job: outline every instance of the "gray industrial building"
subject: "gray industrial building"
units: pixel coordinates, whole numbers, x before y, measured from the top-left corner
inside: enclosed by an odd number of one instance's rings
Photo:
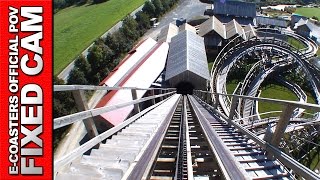
[[[255,19],[256,15],[256,7],[255,3],[244,2],[240,1],[224,1],[226,2],[215,1],[212,10],[207,10],[205,14],[212,16],[213,15],[217,17],[222,23],[227,23],[234,19],[240,24],[243,25],[253,24],[253,20]]]
[[[193,32],[188,30],[184,30],[174,37],[171,40],[167,62],[165,78],[169,83],[173,87],[177,87],[181,94],[191,94],[193,89],[206,89],[207,82],[210,78],[208,67],[206,54],[204,42],[204,39]]]

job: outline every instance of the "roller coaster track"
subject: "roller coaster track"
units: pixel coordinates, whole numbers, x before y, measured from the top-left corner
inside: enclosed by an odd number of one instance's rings
[[[319,90],[320,84],[318,75],[320,71],[319,71],[305,59],[309,58],[307,57],[313,56],[318,47],[314,42],[310,42],[298,35],[291,33],[285,33],[290,35],[290,37],[298,38],[300,42],[301,41],[305,42],[308,48],[303,53],[298,50],[290,51],[295,48],[291,46],[280,38],[276,39],[276,36],[266,38],[266,36],[248,40],[249,41],[240,41],[238,37],[237,37],[230,41],[220,53],[217,57],[212,69],[211,72],[212,79],[210,84],[211,86],[212,92],[221,93],[226,93],[226,80],[228,72],[232,66],[244,56],[248,54],[252,54],[259,50],[264,50],[264,52],[274,54],[280,54],[281,60],[284,57],[289,57],[301,66],[306,74],[314,91],[314,93],[318,103],[320,103],[320,97]],[[227,115],[229,111],[230,101],[228,98],[219,96],[219,102],[218,108]],[[249,84],[245,81],[242,85],[242,89],[240,91],[242,92],[245,87]],[[265,35],[267,32],[261,32]],[[306,58],[303,60],[300,58]],[[247,112],[246,115],[250,115]],[[212,97],[215,99],[217,97]]]
[[[95,137],[63,157],[54,161],[55,179],[193,179],[198,178],[221,179],[268,179],[272,178],[293,179],[298,175],[310,179],[318,179],[317,175],[275,147],[269,144],[238,124],[229,120],[232,115],[227,117],[215,110],[215,108],[193,95],[184,96],[170,92],[162,95],[157,95],[114,106],[114,108],[108,107],[101,109],[88,110],[74,114],[54,119],[55,128],[62,127],[73,122],[85,119],[88,111],[93,117],[111,110],[138,103],[155,98],[164,97],[165,99],[136,114],[119,125]],[[114,89],[110,87],[83,86],[54,86],[62,90],[100,90]],[[303,108],[320,109],[320,106],[299,104],[295,102],[287,102],[276,100],[267,100],[273,102],[286,103]],[[274,158],[267,156],[268,152],[274,154]],[[120,90],[122,88],[114,88]]]

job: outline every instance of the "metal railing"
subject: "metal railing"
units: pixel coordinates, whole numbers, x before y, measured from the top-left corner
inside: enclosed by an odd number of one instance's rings
[[[54,172],[56,172],[70,162],[83,154],[89,150],[95,147],[104,140],[116,133],[128,125],[132,123],[140,117],[151,110],[157,107],[164,102],[172,95],[176,93],[176,88],[148,88],[126,87],[109,87],[103,86],[81,85],[54,85],[54,92],[65,91],[72,91],[75,100],[78,108],[79,112],[54,119],[54,130],[65,126],[71,124],[81,121],[85,124],[88,134],[91,139],[79,147],[73,150],[59,159],[54,161]],[[86,99],[84,93],[85,90],[103,90],[108,91],[115,90],[119,91],[124,90],[131,90],[133,100],[127,102],[94,109],[88,109]],[[122,108],[130,105],[134,105],[134,110],[135,114],[131,117],[120,124],[98,135],[94,122],[92,118],[101,114]],[[136,92],[140,90],[151,91],[151,95],[150,96],[137,99]],[[145,102],[150,100],[151,100],[153,105],[141,111],[140,112],[139,103]],[[155,95],[155,91],[159,91],[159,94]],[[154,100],[159,99],[158,103]]]

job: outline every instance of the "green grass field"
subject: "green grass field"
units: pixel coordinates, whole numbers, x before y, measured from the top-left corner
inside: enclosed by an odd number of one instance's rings
[[[268,85],[266,89],[262,88],[262,93],[261,91],[260,97],[270,98],[275,99],[289,100],[296,101],[298,100],[297,96],[290,90],[285,87],[273,84],[270,86]],[[260,102],[259,105],[259,111],[260,113],[274,111],[280,111],[282,110],[282,106],[278,104],[272,103]]]
[[[291,45],[297,49],[303,49],[307,47],[305,44],[298,40],[294,38],[290,37],[289,36],[288,41]]]
[[[60,11],[54,15],[54,74],[56,75],[60,72],[74,59],[85,49],[97,38],[101,36],[105,31],[109,29],[115,24],[119,21],[123,19],[126,15],[130,13],[145,2],[145,0],[109,0],[107,2],[95,5],[87,4],[80,6],[75,6],[64,9]]]
[[[213,62],[208,62],[208,66],[209,72],[210,74],[213,64]]]
[[[262,91],[260,97],[270,98],[275,99],[289,100],[293,101],[297,101],[299,99],[298,98],[292,91],[285,87],[274,84],[273,83],[270,87],[269,84],[266,88],[262,88]],[[274,111],[282,111],[283,109],[283,107],[281,105],[273,103],[260,102],[259,105],[259,113]],[[315,104],[315,101],[311,94],[307,93],[307,102],[310,103]],[[305,112],[312,113],[316,113],[308,110]],[[265,115],[266,118],[268,115]],[[263,117],[264,117],[264,116],[260,116]]]
[[[304,16],[312,18],[310,17],[314,16],[318,17],[319,21],[320,19],[320,8],[296,8],[298,9],[294,12],[296,13]]]
[[[233,81],[227,82],[226,87],[227,92],[228,94],[232,94],[237,86],[238,84],[236,80],[231,80]]]

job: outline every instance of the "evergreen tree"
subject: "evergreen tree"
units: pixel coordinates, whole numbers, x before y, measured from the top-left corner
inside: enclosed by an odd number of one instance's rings
[[[77,69],[78,67],[78,69],[86,74],[89,74],[91,71],[91,66],[82,54],[76,59],[74,64]]]
[[[73,68],[69,74],[68,79],[68,84],[75,84],[84,85],[88,84],[88,82],[86,78],[85,79],[85,74],[77,68]]]
[[[138,24],[135,19],[134,19],[130,16],[128,16],[124,19],[123,24],[120,30],[120,32],[121,30],[123,34],[126,35],[127,39],[130,41],[136,41],[139,37],[139,32],[137,28],[138,28]]]
[[[163,6],[160,0],[153,0],[153,3],[155,7],[155,16],[158,17],[163,14]]]
[[[156,9],[153,3],[149,1],[146,1],[142,10],[144,10],[142,11],[149,15],[149,17],[155,17],[156,13],[155,15]]]
[[[137,13],[136,16],[136,20],[138,23],[138,28],[140,31],[140,33],[141,35],[145,33],[148,28],[149,30],[151,26],[150,25],[149,16],[145,13],[141,11],[142,12]]]

